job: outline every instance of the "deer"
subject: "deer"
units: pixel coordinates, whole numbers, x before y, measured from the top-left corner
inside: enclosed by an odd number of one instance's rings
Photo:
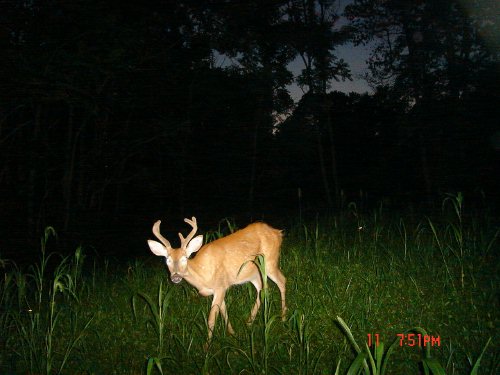
[[[255,319],[261,304],[260,297],[260,292],[263,286],[263,280],[258,268],[253,261],[257,255],[261,254],[265,257],[267,276],[278,286],[281,296],[281,315],[283,322],[286,318],[286,279],[279,267],[279,259],[282,240],[282,232],[262,222],[255,222],[240,230],[204,245],[202,235],[195,236],[198,228],[195,216],[190,219],[186,218],[183,220],[193,228],[186,238],[178,232],[181,244],[179,248],[174,249],[169,242],[160,232],[160,219],[154,223],[152,231],[159,241],[147,240],[149,247],[153,254],[164,257],[170,274],[170,280],[175,284],[179,284],[183,279],[196,288],[201,296],[213,296],[211,307],[208,318],[208,344],[211,340],[219,311],[224,319],[227,333],[233,335],[234,331],[229,320],[225,302],[226,291],[232,286],[251,282],[255,287],[257,294],[255,303],[246,324],[251,324]],[[196,252],[194,258],[189,257]]]

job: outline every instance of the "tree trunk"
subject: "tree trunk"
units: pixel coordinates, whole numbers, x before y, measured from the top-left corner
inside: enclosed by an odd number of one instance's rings
[[[340,205],[340,185],[338,173],[335,140],[332,121],[331,118],[331,104],[327,97],[325,92],[325,102],[324,109],[325,111],[326,125],[328,132],[330,144],[331,169],[333,184],[333,190],[335,202],[338,205]]]
[[[254,199],[256,179],[257,159],[258,143],[258,139],[259,123],[262,116],[256,115],[257,118],[255,122],[252,145],[251,165],[249,186],[248,199],[248,208],[251,221],[253,217],[254,203]]]
[[[324,158],[324,149],[323,149],[321,133],[319,128],[319,124],[316,124],[317,147],[318,151],[319,161],[321,174],[325,193],[325,198],[329,209],[332,207],[332,199],[330,186]]]
[[[41,116],[42,108],[40,104],[37,103],[34,114],[34,128],[31,145],[35,151],[31,150],[30,155],[29,170],[27,176],[27,219],[30,235],[34,235],[37,229],[36,225],[39,221],[35,214],[37,203],[36,190],[37,186],[37,172],[39,149],[39,141],[41,125]]]
[[[425,198],[428,204],[430,202],[432,190],[432,183],[428,161],[427,149],[423,135],[420,135],[420,159],[425,192],[426,196]]]

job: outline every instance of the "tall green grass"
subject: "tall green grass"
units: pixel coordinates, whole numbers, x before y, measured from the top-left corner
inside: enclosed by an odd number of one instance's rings
[[[22,367],[31,373],[50,374],[59,374],[63,372],[75,347],[84,337],[96,314],[87,314],[81,311],[80,298],[83,285],[80,285],[82,261],[83,256],[80,247],[76,250],[73,257],[62,257],[54,253],[47,253],[46,246],[51,235],[55,236],[54,228],[48,227],[45,231],[41,241],[41,254],[40,261],[29,267],[26,272],[14,266],[14,270],[9,273],[5,274],[1,289],[2,301],[2,334],[6,336],[5,346],[14,353],[14,357],[4,353],[1,357],[14,363],[19,360]],[[56,257],[60,258],[51,262]]]
[[[198,296],[195,289],[186,283],[171,285],[164,265],[144,249],[143,257],[126,261],[88,261],[79,247],[73,255],[65,257],[47,249],[54,231],[49,227],[41,240],[40,260],[29,268],[19,268],[13,262],[1,260],[0,267],[3,271],[0,288],[0,373],[126,374],[149,373],[226,374],[405,374],[409,373],[494,374],[499,371],[499,356],[493,345],[498,339],[498,229],[492,218],[469,215],[461,195],[447,197],[439,215],[416,220],[414,216],[399,217],[386,214],[382,208],[366,215],[351,204],[347,213],[333,217],[318,217],[287,227],[282,250],[281,267],[287,279],[288,317],[281,323],[279,292],[273,283],[265,283],[261,296],[262,305],[257,318],[251,326],[245,322],[255,300],[255,291],[251,285],[235,286],[225,295],[228,311],[236,333],[229,336],[221,318],[217,323],[211,344],[206,348],[206,318],[212,300]],[[425,347],[401,345],[397,335],[412,331],[440,338],[441,346]],[[212,239],[234,230],[234,223],[228,222],[211,232]],[[380,336],[379,346],[367,347],[368,334]],[[254,260],[265,276],[265,258],[261,256]]]

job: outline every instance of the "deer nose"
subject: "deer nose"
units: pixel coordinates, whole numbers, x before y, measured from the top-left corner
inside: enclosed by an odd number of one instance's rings
[[[182,277],[178,274],[172,274],[171,279],[172,282],[176,284],[181,282],[182,281]]]

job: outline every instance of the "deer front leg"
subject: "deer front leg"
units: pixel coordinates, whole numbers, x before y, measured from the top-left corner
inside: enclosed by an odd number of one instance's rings
[[[225,309],[225,304],[224,300],[225,296],[225,290],[219,290],[214,292],[213,297],[211,308],[208,319],[208,342],[210,342],[215,328],[215,323],[220,310],[223,312],[223,316],[226,315],[225,319],[227,319],[227,313]]]

